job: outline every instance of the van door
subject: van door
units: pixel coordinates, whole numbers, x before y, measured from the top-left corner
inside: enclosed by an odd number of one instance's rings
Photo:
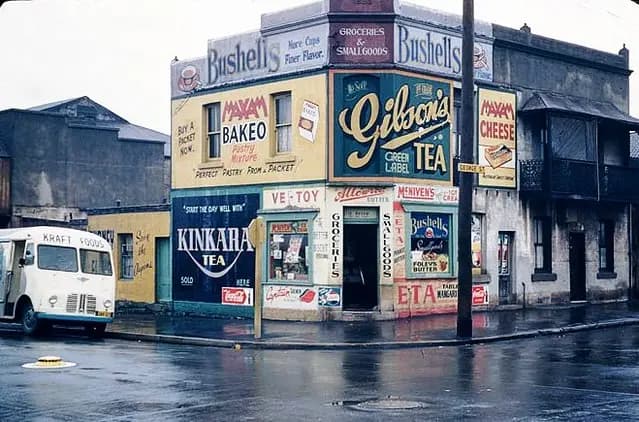
[[[15,241],[13,244],[11,256],[9,259],[11,272],[7,275],[6,298],[6,314],[10,316],[14,316],[14,306],[21,292],[21,284],[23,268],[20,264],[20,260],[23,256],[25,247],[25,241]]]
[[[13,246],[12,242],[0,242],[0,317],[5,316],[8,310],[6,304],[7,304],[8,294],[10,290],[11,274],[11,261]]]

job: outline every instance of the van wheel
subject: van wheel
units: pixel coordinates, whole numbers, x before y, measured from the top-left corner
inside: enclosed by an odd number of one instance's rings
[[[106,327],[106,323],[97,323],[93,324],[90,324],[85,326],[85,331],[89,337],[94,338],[102,338],[104,334]]]
[[[31,303],[26,303],[22,309],[22,322],[23,332],[27,335],[35,335],[39,333],[42,327],[41,321],[39,321]]]

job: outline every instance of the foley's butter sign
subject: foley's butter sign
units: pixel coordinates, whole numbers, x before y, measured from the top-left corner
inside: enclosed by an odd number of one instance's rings
[[[399,73],[353,74],[335,72],[333,76],[334,96],[332,178],[336,180],[353,178],[379,180],[427,179],[447,183],[451,182],[451,162],[450,139],[453,100],[450,82]]]

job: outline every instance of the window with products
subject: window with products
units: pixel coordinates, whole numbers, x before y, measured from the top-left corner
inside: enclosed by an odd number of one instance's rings
[[[305,219],[296,221],[280,221],[268,223],[268,232],[269,280],[274,281],[309,281],[309,262],[307,262],[308,252],[308,223]]]

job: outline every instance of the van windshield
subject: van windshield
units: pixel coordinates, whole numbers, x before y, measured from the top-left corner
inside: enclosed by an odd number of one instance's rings
[[[67,247],[43,245],[38,245],[38,255],[37,253],[38,268],[48,270],[52,270],[70,272],[77,272],[78,270],[77,256],[76,249],[71,247]]]
[[[80,249],[80,257],[81,269],[83,273],[90,274],[104,275],[111,276],[112,274],[112,268],[109,253],[101,251],[90,250],[84,249]]]

